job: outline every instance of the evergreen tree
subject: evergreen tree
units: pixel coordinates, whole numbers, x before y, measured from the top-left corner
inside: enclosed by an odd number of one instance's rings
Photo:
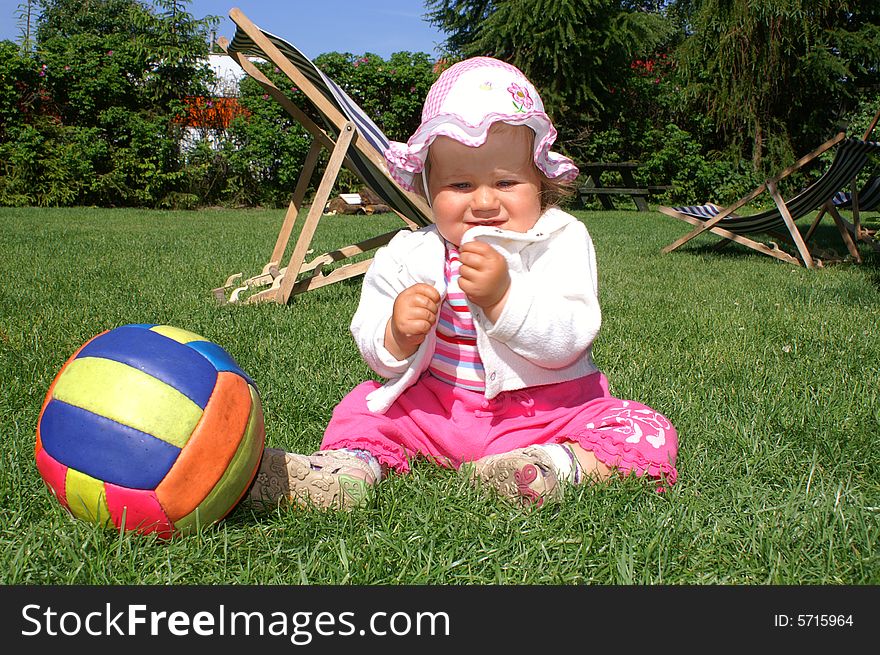
[[[808,151],[841,127],[838,122],[843,111],[851,107],[861,85],[876,83],[880,61],[880,33],[877,0],[682,0],[676,4],[680,16],[691,32],[676,54],[687,95],[725,131],[730,142],[742,141],[743,156],[750,157],[755,170],[773,169],[790,160],[795,152]]]
[[[585,125],[604,112],[614,113],[615,93],[629,76],[630,65],[634,58],[651,54],[673,37],[674,32],[669,22],[652,8],[653,3],[642,3],[623,0],[510,0],[499,2],[472,0],[428,0],[428,20],[449,35],[445,45],[454,55],[465,57],[484,55],[496,57],[520,68],[538,88],[564,142],[572,141]]]

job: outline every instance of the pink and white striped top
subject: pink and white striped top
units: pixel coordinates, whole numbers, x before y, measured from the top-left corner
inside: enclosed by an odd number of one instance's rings
[[[459,253],[456,247],[447,242],[446,249],[445,275],[447,287],[447,295],[441,306],[436,333],[436,346],[428,371],[437,378],[449,384],[480,392],[485,391],[485,381],[484,368],[477,349],[477,335],[465,295],[461,290],[458,283],[460,266]]]

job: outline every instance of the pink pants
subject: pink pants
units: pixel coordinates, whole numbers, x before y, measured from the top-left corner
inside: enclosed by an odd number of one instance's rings
[[[480,393],[453,386],[426,373],[402,394],[385,414],[374,413],[367,409],[365,396],[380,385],[374,381],[363,382],[346,395],[334,410],[321,445],[321,449],[354,448],[368,450],[382,463],[402,473],[409,471],[409,460],[420,455],[456,469],[461,463],[535,444],[576,442],[609,467],[616,468],[623,474],[633,472],[674,483],[676,478],[677,434],[668,419],[643,404],[610,397],[606,377],[598,373],[567,382],[506,392],[489,401]]]

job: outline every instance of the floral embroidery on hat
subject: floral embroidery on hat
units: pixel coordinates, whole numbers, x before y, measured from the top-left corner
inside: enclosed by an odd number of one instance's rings
[[[507,89],[513,97],[513,103],[518,113],[525,113],[526,110],[531,109],[534,103],[529,94],[527,89],[513,82]]]

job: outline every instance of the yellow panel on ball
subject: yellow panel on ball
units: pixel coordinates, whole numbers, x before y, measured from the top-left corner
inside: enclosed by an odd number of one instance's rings
[[[83,357],[70,362],[54,387],[54,398],[111,419],[179,447],[184,446],[203,413],[198,405],[179,391],[152,376],[125,364],[103,358]],[[154,411],[161,406],[162,412]]]
[[[103,482],[73,469],[68,469],[65,484],[65,494],[70,511],[77,517],[84,521],[91,522],[107,527],[113,526],[106,499],[106,495]]]
[[[166,325],[159,325],[151,327],[150,330],[174,340],[180,343],[185,344],[195,341],[208,341],[203,337],[190,331]]]

